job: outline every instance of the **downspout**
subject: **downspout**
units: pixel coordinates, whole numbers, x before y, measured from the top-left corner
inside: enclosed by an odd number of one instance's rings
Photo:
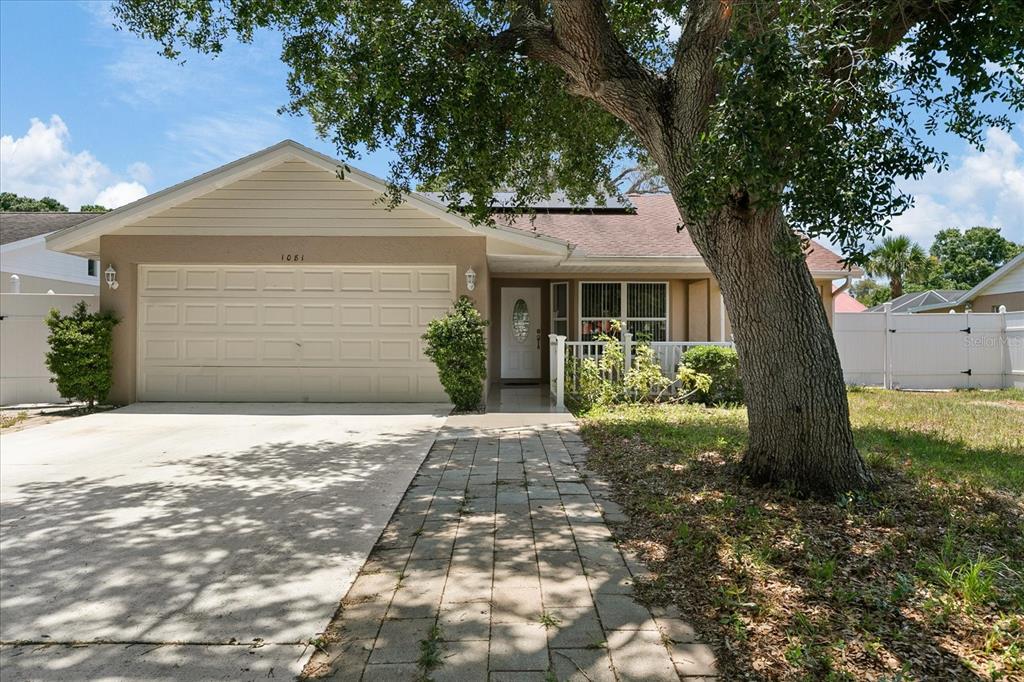
[[[831,294],[830,302],[832,310],[833,327],[834,326],[835,306],[835,297],[843,293],[848,290],[852,283],[852,276],[847,274],[844,284],[836,289]]]

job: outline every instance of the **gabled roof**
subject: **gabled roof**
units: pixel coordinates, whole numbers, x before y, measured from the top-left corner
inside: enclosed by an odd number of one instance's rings
[[[344,178],[370,190],[383,193],[390,188],[385,181],[334,159],[292,140],[285,140],[272,146],[155,193],[75,226],[69,227],[47,237],[47,247],[53,250],[74,253],[84,245],[123,226],[140,221],[162,211],[215,190],[289,160],[302,160],[333,174],[341,172]],[[448,211],[447,207],[419,194],[411,193],[404,196],[405,203],[449,224],[482,236],[495,237],[553,254],[566,255],[567,244],[557,239],[540,235],[525,234],[521,231],[502,228],[496,229],[474,224],[463,217]]]
[[[984,280],[971,289],[965,292],[956,292],[961,294],[952,305],[958,305],[965,304],[983,293],[986,289],[990,287],[1014,270],[1024,264],[1024,252],[1022,252],[999,268]],[[922,305],[915,308],[914,312],[921,312],[945,307],[940,303]]]
[[[918,310],[923,306],[940,307],[948,307],[956,304],[957,300],[964,294],[964,290],[928,290],[904,294],[888,302],[891,306],[891,312],[912,312]],[[868,312],[880,312],[884,310],[884,303],[868,308]]]
[[[708,271],[687,230],[675,230],[682,220],[670,194],[629,194],[627,203],[614,201],[602,208],[596,203],[574,210],[564,196],[555,196],[535,207],[541,210],[531,217],[502,211],[496,217],[497,227],[474,224],[428,194],[407,193],[403,203],[457,228],[517,247],[511,251],[493,254],[495,271],[536,270],[540,268],[623,271],[640,270],[675,272],[704,272]],[[154,215],[288,161],[303,161],[332,174],[340,172],[344,179],[381,194],[389,190],[387,182],[288,139],[280,143],[119,208],[46,236],[47,246],[53,250],[89,256],[98,253],[98,237],[138,223]],[[861,274],[858,270],[846,270],[835,253],[813,241],[806,256],[809,269],[817,277],[835,278]],[[498,203],[511,201],[511,197],[498,197]]]
[[[0,245],[6,245],[10,243],[55,232],[81,223],[96,217],[98,213],[88,212],[0,212]]]
[[[607,259],[685,259],[703,261],[687,229],[676,231],[682,220],[671,194],[633,194],[626,197],[636,211],[615,213],[555,212],[539,213],[532,218],[524,215],[503,217],[503,223],[525,231],[532,231],[567,241],[575,247],[573,259],[581,257]],[[812,241],[806,255],[808,267],[817,276],[840,277],[863,274],[857,269],[851,270],[844,269],[839,256],[821,244]]]

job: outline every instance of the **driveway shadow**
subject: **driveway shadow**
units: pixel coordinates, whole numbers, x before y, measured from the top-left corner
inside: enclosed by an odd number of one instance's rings
[[[0,510],[0,591],[3,595],[0,640],[9,643],[81,643],[302,644],[323,629],[404,492],[433,439],[434,428],[388,430],[363,439],[349,439],[341,427],[337,440],[302,441],[283,439],[237,450],[216,450],[202,455],[137,462],[134,466],[105,467],[103,457],[95,456],[95,472],[57,480],[50,476],[6,487]],[[144,662],[150,678],[177,677],[184,661],[195,680],[222,676],[225,662],[265,670],[264,650],[233,647],[212,648],[209,656],[165,652],[131,663],[145,648],[94,646],[63,650],[63,679],[82,678],[74,670],[104,673]],[[40,662],[36,656],[24,660],[5,649],[5,675],[29,674]],[[303,648],[291,646],[280,654],[296,660]]]

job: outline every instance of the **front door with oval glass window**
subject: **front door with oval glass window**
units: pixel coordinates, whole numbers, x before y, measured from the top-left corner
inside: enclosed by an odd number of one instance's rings
[[[506,287],[501,290],[501,378],[515,380],[539,380],[541,376],[541,354],[542,350],[541,327],[541,288]]]

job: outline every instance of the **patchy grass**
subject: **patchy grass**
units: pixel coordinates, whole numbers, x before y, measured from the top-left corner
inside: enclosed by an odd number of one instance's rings
[[[20,411],[13,414],[4,414],[0,415],[0,429],[10,428],[28,419],[29,417],[28,413],[24,411]]]
[[[429,679],[430,673],[443,664],[443,650],[444,644],[441,629],[436,625],[431,628],[426,638],[420,641],[420,655],[417,661],[418,668],[420,669],[423,678]]]
[[[646,559],[655,577],[637,588],[642,597],[656,603],[675,603],[716,648],[724,679],[835,680],[958,679],[1024,679],[1024,398],[1019,391],[928,394],[862,390],[849,394],[857,443],[881,485],[877,491],[831,503],[793,498],[780,492],[748,486],[735,470],[746,440],[744,409],[709,409],[696,405],[626,406],[585,415],[581,432],[591,448],[589,464],[610,481],[631,518],[618,535]]]

